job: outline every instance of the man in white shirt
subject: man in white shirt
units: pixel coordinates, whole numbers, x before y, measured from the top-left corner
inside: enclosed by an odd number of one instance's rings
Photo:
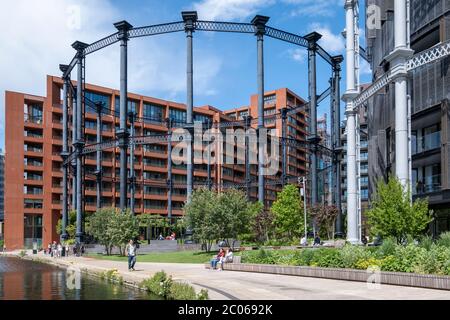
[[[134,267],[136,262],[136,245],[135,245],[133,240],[130,240],[128,245],[126,247],[126,251],[128,258],[128,267],[129,271],[135,271]]]

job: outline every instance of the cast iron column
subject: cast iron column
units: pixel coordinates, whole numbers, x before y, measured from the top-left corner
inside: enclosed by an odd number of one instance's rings
[[[67,77],[63,77],[64,84],[63,85],[63,147],[61,155],[64,163],[69,156],[68,147],[68,87],[70,79],[70,73]],[[64,241],[68,239],[68,235],[66,230],[68,223],[68,164],[63,164],[63,186],[62,217],[62,224],[61,241]],[[68,69],[68,65],[60,65],[60,69],[64,75]]]
[[[318,166],[317,147],[320,141],[320,138],[317,134],[317,97],[316,74],[316,60],[317,42],[322,36],[316,32],[312,32],[304,37],[308,42],[308,63],[309,85],[310,115],[310,135],[308,139],[309,142],[312,147],[311,158],[311,201],[313,206],[318,203]]]
[[[76,124],[76,137],[75,148],[77,153],[76,162],[76,238],[77,246],[83,242],[83,213],[84,209],[82,206],[82,169],[83,151],[84,145],[82,128],[83,110],[83,105],[84,101],[82,101],[83,95],[83,76],[84,50],[88,45],[78,41],[71,46],[77,51],[77,65],[78,69],[77,90]]]
[[[97,210],[101,209],[102,205],[102,151],[99,147],[96,153],[96,192],[97,200],[96,204]],[[102,109],[104,105],[101,101],[96,103],[97,111],[97,144],[101,145],[102,141]]]
[[[269,17],[258,15],[253,18],[252,23],[255,27],[255,34],[257,38],[257,72],[258,94],[258,199],[265,207],[265,182],[264,169],[265,155],[267,151],[266,141],[262,141],[261,136],[261,132],[265,130],[264,113],[264,44],[265,26],[269,19]]]
[[[207,180],[208,190],[212,190],[212,185],[211,166],[211,150],[208,150],[207,159]],[[210,144],[211,142],[211,136],[210,131],[212,128],[212,122],[209,118],[206,125],[206,129],[208,133],[208,138]]]
[[[167,138],[168,144],[168,148],[167,167],[168,173],[167,178],[167,182],[168,194],[167,192],[168,200],[168,204],[167,208],[168,212],[168,218],[171,224],[172,222],[172,210],[173,212],[172,205],[173,190],[172,167],[172,119],[168,118],[166,120],[168,132],[168,140]]]
[[[130,209],[132,214],[135,214],[135,186],[136,180],[134,166],[134,159],[135,149],[134,140],[130,145],[130,182]],[[130,133],[131,138],[134,138],[135,134],[135,125],[134,125],[136,114],[132,111],[127,115],[129,115],[129,119],[131,126],[131,135]]]
[[[182,17],[185,24],[185,29],[187,40],[187,98],[186,127],[189,132],[189,139],[187,142],[187,200],[189,203],[193,192],[194,164],[194,159],[193,144],[194,134],[193,111],[193,33],[195,30],[195,24],[198,18],[196,11],[189,11],[187,12],[182,12]]]
[[[245,131],[246,129],[245,136],[245,163],[246,189],[247,197],[248,201],[251,201],[251,174],[250,153],[250,137],[249,137],[251,126],[252,116],[248,115],[244,117],[245,123]]]
[[[127,46],[129,38],[128,31],[133,28],[132,25],[125,21],[120,22],[113,24],[118,30],[121,44],[120,57],[120,124],[119,131],[115,134],[119,140],[120,154],[120,209],[123,213],[127,206],[127,178],[128,174],[127,165],[127,158],[128,140],[129,136],[127,124],[127,111],[128,107],[127,90],[127,78],[128,74],[127,61],[128,63],[127,54]]]
[[[287,180],[287,115],[288,109],[284,107],[281,111],[282,119],[282,183],[283,189],[286,184]]]
[[[341,177],[341,163],[340,159],[342,150],[341,143],[341,133],[340,129],[341,115],[340,89],[341,73],[341,64],[344,59],[342,55],[333,57],[333,90],[332,94],[333,106],[333,112],[334,116],[332,125],[334,133],[334,138],[333,142],[334,148],[334,167],[335,171],[334,173],[336,186],[334,191],[335,193],[335,204],[338,210],[338,216],[336,220],[336,237],[344,237],[343,227],[342,206],[341,196],[342,198]]]

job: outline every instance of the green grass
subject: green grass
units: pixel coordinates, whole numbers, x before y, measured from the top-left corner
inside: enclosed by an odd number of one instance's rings
[[[155,253],[138,255],[137,260],[139,262],[169,263],[189,263],[200,264],[204,263],[209,262],[212,256],[217,253],[211,252],[209,253],[193,251],[179,251],[181,252]],[[123,257],[116,255],[108,256],[100,254],[89,254],[88,257],[105,260],[116,261],[127,261],[127,257]]]

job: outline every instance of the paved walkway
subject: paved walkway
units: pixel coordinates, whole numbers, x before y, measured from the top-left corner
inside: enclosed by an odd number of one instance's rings
[[[108,261],[91,258],[80,258],[70,257],[56,260],[76,266],[96,269],[100,268],[109,269],[116,269],[127,279],[141,280],[150,277],[157,272],[163,270],[177,280],[190,283],[198,290],[202,288],[208,288],[210,299],[230,300],[329,300],[342,299],[346,300],[385,299],[409,299],[413,300],[420,299],[441,299],[450,300],[450,292],[446,291],[398,286],[381,285],[379,289],[369,288],[367,283],[313,278],[227,271],[217,271],[205,269],[203,264],[139,263],[139,258],[136,267],[136,271],[132,272],[127,271],[127,262]],[[39,255],[39,259],[46,256]]]

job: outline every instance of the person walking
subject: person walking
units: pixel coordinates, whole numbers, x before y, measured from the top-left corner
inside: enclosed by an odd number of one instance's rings
[[[133,240],[130,240],[127,246],[126,247],[126,251],[128,258],[128,267],[129,271],[135,271],[135,269],[134,267],[136,263],[136,246]]]

